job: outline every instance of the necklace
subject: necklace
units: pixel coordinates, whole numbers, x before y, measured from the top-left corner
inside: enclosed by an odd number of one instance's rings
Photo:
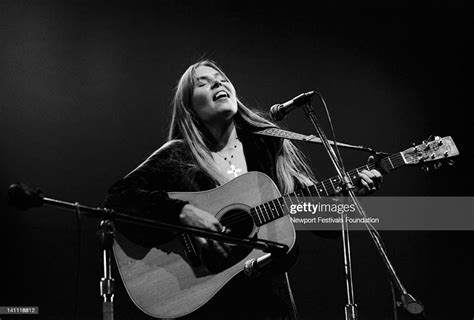
[[[234,161],[235,161],[233,152],[237,152],[240,148],[238,148],[242,146],[237,136],[235,134],[235,140],[233,144],[233,148],[229,150],[227,155],[222,155],[221,152],[214,152],[212,153],[216,155],[223,159],[229,167],[230,170],[226,170],[227,174],[234,176],[232,177],[237,177],[242,170],[241,168],[237,168],[233,162]]]

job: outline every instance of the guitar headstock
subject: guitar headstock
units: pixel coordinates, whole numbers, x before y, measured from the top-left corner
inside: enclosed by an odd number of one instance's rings
[[[416,145],[401,152],[405,164],[410,165],[422,165],[425,171],[429,171],[429,165],[436,169],[440,167],[442,162],[440,161],[459,155],[459,152],[453,140],[450,136],[442,137],[435,136],[425,140],[422,144]],[[454,162],[452,160],[448,160],[450,165]]]

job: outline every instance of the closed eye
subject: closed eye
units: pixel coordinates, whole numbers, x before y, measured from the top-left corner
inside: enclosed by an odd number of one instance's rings
[[[208,84],[209,82],[205,80],[202,79],[200,80],[196,83],[197,88],[198,87],[202,87]]]

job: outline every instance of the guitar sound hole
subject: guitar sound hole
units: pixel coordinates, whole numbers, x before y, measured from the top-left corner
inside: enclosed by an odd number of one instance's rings
[[[226,228],[231,230],[230,234],[237,236],[248,237],[252,232],[254,228],[254,223],[250,213],[242,209],[234,209],[228,211],[219,219],[221,224]]]
[[[219,219],[220,223],[227,229],[231,231],[226,233],[229,235],[241,237],[248,237],[252,235],[255,229],[254,222],[249,212],[242,208],[237,208],[225,212]],[[203,254],[202,259],[207,269],[213,273],[218,273],[234,265],[247,256],[252,250],[250,247],[240,246],[229,244],[225,244],[230,250],[229,256],[226,259],[221,256],[216,256],[214,253],[210,252]]]

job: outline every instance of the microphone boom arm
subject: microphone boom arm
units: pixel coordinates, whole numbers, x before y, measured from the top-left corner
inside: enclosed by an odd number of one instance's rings
[[[179,233],[185,233],[218,241],[249,247],[271,253],[286,253],[290,249],[287,245],[264,239],[257,239],[231,236],[226,234],[202,228],[180,225],[171,224],[134,216],[126,211],[116,211],[112,209],[97,207],[96,208],[45,197],[43,197],[40,190],[35,191],[28,187],[22,184],[14,184],[9,187],[7,195],[9,204],[18,208],[24,210],[34,207],[38,207],[46,204],[51,206],[74,210],[78,210],[85,215],[92,218],[109,219],[121,221],[147,227],[166,230]]]

